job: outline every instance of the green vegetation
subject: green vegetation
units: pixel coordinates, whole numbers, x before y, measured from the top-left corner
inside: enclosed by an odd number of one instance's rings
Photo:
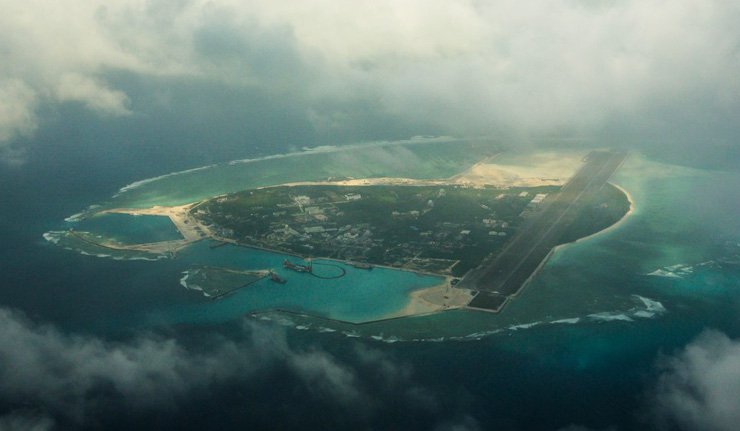
[[[559,187],[516,188],[506,189],[453,186],[321,186],[284,186],[246,191],[210,200],[194,209],[192,213],[204,223],[213,225],[219,235],[247,244],[308,256],[316,256],[408,268],[423,271],[461,275],[491,252],[501,247],[520,224],[522,213],[537,193],[547,194],[557,191]]]
[[[212,199],[194,208],[191,213],[221,237],[235,240],[240,243],[304,256],[333,258],[342,260],[398,267],[421,271],[460,276],[478,265],[487,256],[500,250],[527,218],[549,202],[543,197],[558,192],[559,187],[552,186],[502,189],[491,187],[383,185],[362,186],[307,185],[303,186],[281,186],[245,191]],[[592,201],[587,203],[566,232],[563,243],[597,232],[614,223],[627,211],[629,204],[623,193],[609,184]]]
[[[565,232],[561,238],[561,243],[571,242],[607,228],[618,221],[629,211],[630,205],[629,201],[623,192],[612,185],[607,183],[597,195],[592,199],[584,203],[582,208],[578,216]]]

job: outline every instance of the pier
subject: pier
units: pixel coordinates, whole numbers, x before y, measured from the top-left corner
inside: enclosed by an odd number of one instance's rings
[[[283,263],[283,267],[296,272],[309,274],[317,278],[328,280],[341,278],[346,275],[346,269],[337,264],[320,262],[315,262],[312,260],[308,260],[308,264],[297,264],[285,259]],[[319,275],[314,272],[314,266],[319,266],[332,267],[338,269],[339,271],[338,275],[329,276]]]

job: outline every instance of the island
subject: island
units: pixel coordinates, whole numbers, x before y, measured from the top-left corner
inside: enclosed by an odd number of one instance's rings
[[[294,185],[272,187],[245,191],[205,201],[190,210],[194,218],[217,238],[307,258],[318,257],[351,262],[360,267],[378,265],[443,275],[462,276],[492,252],[501,248],[526,218],[536,211],[548,195],[560,189],[554,186],[502,189],[491,187],[476,188],[463,186],[389,185],[350,186],[336,185]]]
[[[116,214],[167,216],[173,223],[182,238],[140,244],[126,244],[106,239],[87,232],[70,231],[64,236],[99,248],[176,257],[179,251],[195,242],[210,238],[213,248],[229,244],[285,254],[282,276],[272,270],[207,267],[197,268],[189,273],[189,284],[213,298],[219,298],[265,278],[281,284],[290,282],[289,271],[329,279],[345,276],[344,264],[362,270],[383,267],[442,277],[443,284],[412,293],[411,303],[402,315],[461,308],[498,312],[528,284],[558,246],[589,236],[613,226],[631,210],[633,204],[625,191],[608,181],[628,155],[624,151],[591,151],[583,158],[577,171],[568,178],[526,178],[503,182],[492,167],[490,157],[460,174],[447,179],[363,178],[329,179],[325,181],[291,183],[239,191],[180,206],[136,209],[116,208],[98,211],[95,215]]]

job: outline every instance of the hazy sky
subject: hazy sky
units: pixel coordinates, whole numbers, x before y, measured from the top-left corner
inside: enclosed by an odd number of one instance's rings
[[[125,118],[134,123],[158,110],[176,114],[193,109],[182,101],[197,98],[201,111],[228,105],[229,101],[207,95],[215,89],[240,96],[231,109],[264,119],[239,131],[244,146],[250,146],[250,135],[292,140],[275,132],[281,121],[297,123],[309,143],[374,139],[376,135],[421,133],[463,136],[535,136],[550,135],[663,140],[692,138],[699,145],[726,145],[739,135],[740,85],[740,3],[722,0],[486,1],[445,0],[369,1],[125,0],[63,2],[0,0],[0,53],[0,147],[5,161],[23,162],[24,147],[59,109],[79,104],[101,124]]]

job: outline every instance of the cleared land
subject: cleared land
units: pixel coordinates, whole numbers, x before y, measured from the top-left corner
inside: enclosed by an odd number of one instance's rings
[[[500,252],[493,255],[479,268],[468,273],[459,286],[479,291],[468,307],[490,311],[499,311],[508,299],[517,294],[542,265],[552,251],[557,245],[572,241],[588,234],[579,224],[590,222],[589,217],[584,217],[599,201],[600,195],[607,185],[607,181],[626,158],[626,152],[593,151],[587,157],[585,163],[572,179],[565,185],[559,193],[551,195],[544,203],[542,210],[534,214],[505,248]]]
[[[577,240],[608,228],[629,212],[630,204],[625,192],[606,182],[627,156],[622,152],[595,151],[584,157],[541,154],[530,160],[511,160],[510,164],[492,163],[494,158],[483,160],[461,174],[446,179],[420,180],[397,178],[379,178],[288,184],[244,191],[176,207],[154,207],[146,209],[113,209],[102,212],[167,216],[173,222],[184,239],[142,244],[117,244],[84,232],[67,232],[66,238],[76,239],[92,247],[175,255],[180,249],[205,238],[306,257],[321,257],[350,262],[371,264],[445,276],[446,281],[439,286],[414,293],[410,305],[401,314],[411,315],[467,306],[488,311],[498,311],[528,283],[557,245]],[[205,286],[197,280],[200,272],[196,271],[190,281],[214,297],[249,283],[231,280],[244,278],[245,273],[219,272],[223,286]]]
[[[518,188],[471,187],[455,185],[433,186],[374,185],[370,186],[306,185],[292,185],[251,190],[217,198],[193,208],[191,212],[200,223],[220,237],[244,244],[300,255],[366,263],[445,275],[461,276],[481,262],[491,251],[500,249],[515,232],[527,213],[534,211],[543,197],[558,190],[557,186]]]

